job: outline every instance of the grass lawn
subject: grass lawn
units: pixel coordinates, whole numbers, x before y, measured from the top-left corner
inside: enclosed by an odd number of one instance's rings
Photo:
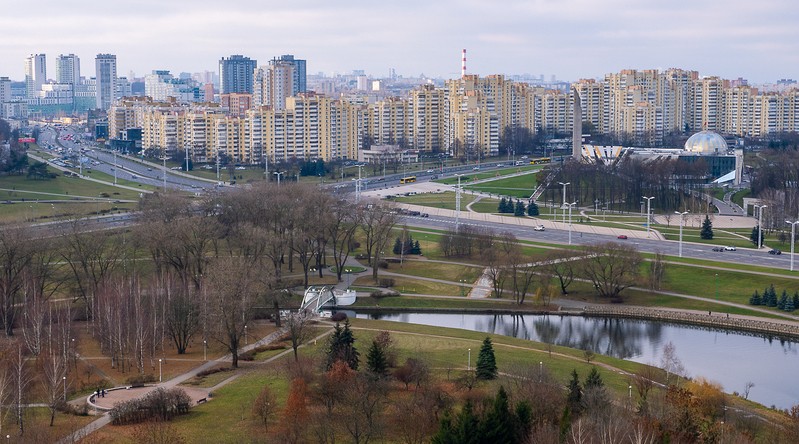
[[[390,263],[387,271],[405,274],[412,276],[425,277],[457,282],[462,279],[473,282],[482,274],[482,267],[479,266],[469,267],[457,264],[450,264],[420,260],[405,260],[401,267],[399,263]]]
[[[478,201],[473,203],[469,208],[473,211],[479,213],[497,213],[498,207],[500,201],[497,199],[489,198],[482,198]]]
[[[401,203],[418,205],[452,210],[456,210],[455,199],[455,192],[448,191],[441,193],[424,193],[411,196],[398,196],[392,200]],[[474,200],[475,196],[461,192],[461,211],[465,210],[466,206]]]
[[[536,181],[535,174],[526,174],[524,175],[499,179],[474,185],[470,185],[465,188],[485,193],[514,197],[517,198],[529,198],[536,187]]]
[[[511,174],[519,172],[532,171],[536,171],[541,169],[541,166],[519,166],[521,167],[516,167],[497,170],[491,170],[483,172],[474,171],[466,173],[459,178],[462,186],[467,184],[471,181],[488,179],[498,177],[497,173],[502,173],[498,176],[500,177],[505,174]],[[451,185],[454,185],[458,183],[458,177],[452,176],[453,177],[442,178],[434,181],[434,182]],[[533,177],[534,175],[528,176]]]
[[[435,295],[458,296],[461,294],[461,288],[457,285],[453,285],[435,282],[414,279],[410,277],[388,276],[383,276],[384,278],[393,279],[395,283],[391,288],[403,294],[430,294]],[[369,286],[374,285],[371,275],[360,277],[353,282],[354,285],[365,286]]]
[[[77,178],[60,176],[50,180],[39,180],[29,179],[25,176],[4,176],[0,177],[0,200],[10,199],[15,200],[21,199],[30,200],[73,200],[77,197],[93,198],[98,197],[103,193],[107,193],[109,197],[127,200],[139,200],[139,192],[119,188]],[[51,173],[57,171],[48,169]]]

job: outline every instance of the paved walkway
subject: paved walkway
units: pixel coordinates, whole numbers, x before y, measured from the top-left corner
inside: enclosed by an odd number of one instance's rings
[[[230,361],[232,357],[228,354],[218,359],[208,361],[205,363],[171,379],[158,384],[134,390],[117,390],[107,393],[105,398],[100,398],[100,402],[105,406],[111,407],[117,402],[136,398],[144,395],[157,388],[173,388],[186,381],[196,376],[199,372],[210,369],[222,362]],[[59,441],[59,443],[71,443],[79,440],[110,423],[111,419],[108,413],[104,413],[99,418]],[[256,347],[270,343],[274,341],[283,334],[283,330],[278,330],[252,344],[241,348],[240,353],[248,351]],[[205,391],[205,396],[194,390],[204,390],[185,387],[180,387],[188,392],[196,400],[206,397],[210,390]]]

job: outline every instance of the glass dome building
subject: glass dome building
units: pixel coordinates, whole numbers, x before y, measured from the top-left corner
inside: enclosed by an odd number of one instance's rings
[[[705,130],[692,135],[686,142],[684,146],[684,150],[696,155],[703,155],[726,154],[728,151],[728,145],[722,136],[714,132]]]

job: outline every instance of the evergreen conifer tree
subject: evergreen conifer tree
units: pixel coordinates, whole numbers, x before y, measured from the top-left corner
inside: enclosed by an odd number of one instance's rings
[[[749,301],[750,305],[755,305],[755,306],[763,304],[760,296],[757,290],[755,290],[754,294],[751,296]]]
[[[397,255],[401,254],[402,244],[400,237],[397,237],[394,244],[393,249],[393,254]]]
[[[422,253],[420,244],[418,240],[416,240],[413,245],[412,250],[411,248],[410,254],[419,255],[423,254]]]
[[[582,388],[580,384],[579,377],[575,369],[573,369],[571,379],[567,387],[568,392],[567,397],[567,408],[572,412],[578,413],[581,409],[582,395]]]
[[[453,435],[456,443],[479,444],[481,439],[480,430],[481,426],[479,417],[475,414],[471,400],[467,400],[467,401],[460,413],[456,418],[454,426],[454,431]]]
[[[601,388],[604,386],[601,376],[598,371],[596,367],[592,367],[592,368],[589,374],[586,378],[584,385],[584,389]]]
[[[700,233],[700,238],[708,240],[713,239],[714,233],[713,235],[712,223],[707,214],[703,222],[702,227]]]
[[[357,370],[359,363],[359,354],[354,345],[355,340],[350,327],[349,321],[345,320],[343,329],[338,322],[334,327],[334,331],[328,341],[328,346],[326,355],[326,369],[329,370],[335,362],[340,360],[346,363],[352,370]]]
[[[533,201],[531,201],[528,206],[527,209],[527,215],[530,216],[538,216],[539,214],[539,208],[537,204]]]
[[[754,226],[750,235],[750,239],[753,243],[755,246],[762,245],[764,237],[764,235],[762,231],[759,226]],[[760,239],[760,242],[758,242],[758,235]]]
[[[507,393],[502,385],[493,401],[492,407],[486,414],[480,428],[480,436],[481,442],[488,443],[513,443],[515,435],[513,424],[513,418],[510,413],[509,401]]]
[[[446,410],[444,413],[440,422],[438,431],[433,436],[431,439],[431,444],[456,444],[459,442],[455,440],[453,426],[450,411]]]
[[[367,353],[367,366],[370,372],[379,376],[386,376],[388,369],[388,362],[384,351],[377,341],[373,341]]]
[[[490,338],[486,337],[483,342],[477,359],[476,368],[476,375],[477,379],[486,380],[491,380],[496,378],[497,374],[497,367],[492,343]]]
[[[514,216],[518,216],[517,217],[526,215],[525,214],[525,207],[523,203],[519,200],[517,198],[514,211]]]
[[[501,213],[505,213],[506,200],[505,197],[502,197],[499,202],[498,207],[498,212]]]

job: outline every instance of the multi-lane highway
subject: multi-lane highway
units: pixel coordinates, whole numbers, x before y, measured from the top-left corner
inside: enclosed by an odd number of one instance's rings
[[[165,171],[167,188],[179,189],[187,191],[209,189],[216,186],[216,182],[197,178],[191,178],[160,166],[138,162],[121,155],[114,156],[113,152],[101,148],[92,142],[82,141],[76,132],[67,130],[61,131],[58,135],[53,128],[48,128],[41,132],[39,140],[40,146],[62,147],[65,151],[70,149],[74,153],[79,153],[87,161],[83,163],[84,173],[90,168],[120,179],[157,187],[163,186],[164,180]]]
[[[739,248],[735,251],[714,252],[711,245],[683,242],[683,257],[690,258],[734,263],[739,264],[747,264],[786,270],[790,268],[790,253],[775,255],[768,254],[769,247],[760,250],[745,248]],[[679,242],[639,238],[619,239],[614,235],[589,233],[583,233],[572,231],[572,245],[582,245],[610,241],[634,245],[639,251],[647,253],[661,253],[671,256],[679,256]],[[461,218],[460,222],[461,226],[478,226],[488,228],[500,232],[510,232],[520,239],[559,244],[568,244],[569,234],[568,230],[561,230],[548,228],[544,231],[535,231],[530,227],[512,223],[512,217],[509,223],[501,223],[472,220]],[[402,217],[404,223],[412,226],[447,230],[455,227],[455,218],[450,217],[430,215],[429,217],[407,216]],[[799,269],[799,260],[794,264]]]

